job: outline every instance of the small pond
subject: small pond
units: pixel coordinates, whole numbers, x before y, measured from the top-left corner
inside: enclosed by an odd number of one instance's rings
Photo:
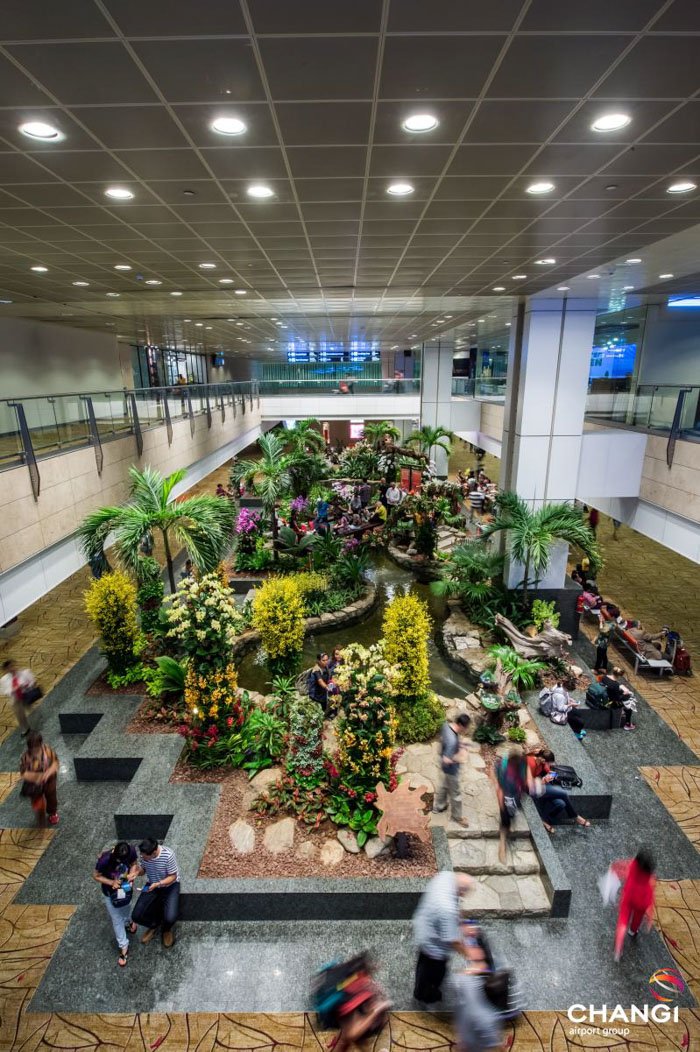
[[[386,555],[374,555],[369,575],[378,587],[379,601],[364,620],[352,625],[323,632],[315,632],[305,637],[302,668],[309,668],[315,661],[317,653],[352,642],[368,646],[378,641],[382,634],[382,622],[386,605],[396,594],[412,592],[426,601],[436,629],[446,618],[446,606],[444,597],[437,595],[431,585],[417,582],[412,573],[396,565]],[[431,684],[435,691],[446,696],[460,696],[472,688],[464,676],[449,666],[432,638],[429,645]],[[241,687],[267,693],[270,687],[267,669],[258,649],[245,655],[240,661],[238,679]]]

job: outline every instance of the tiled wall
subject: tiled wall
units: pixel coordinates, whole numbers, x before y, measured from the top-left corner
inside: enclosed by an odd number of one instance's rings
[[[672,468],[668,468],[666,461],[667,438],[649,435],[647,442],[640,493],[642,499],[696,522],[700,522],[700,443],[681,441],[676,443]]]
[[[128,469],[133,464],[142,467],[148,464],[166,474],[204,459],[239,436],[260,424],[260,413],[256,405],[251,411],[249,404],[244,416],[238,406],[235,420],[229,406],[223,425],[218,411],[213,411],[211,430],[207,429],[206,416],[195,417],[195,435],[190,435],[190,420],[173,420],[173,444],[168,446],[166,428],[162,426],[143,432],[143,456],[138,460],[134,436],[128,436],[103,444],[104,460],[102,475],[98,475],[94,450],[86,448],[38,461],[42,485],[38,501],[33,499],[27,467],[15,467],[0,474],[0,574],[71,535],[87,513],[100,507],[123,502],[129,492]]]
[[[480,430],[485,434],[500,441],[502,438],[504,418],[504,407],[502,404],[483,402],[481,404],[481,425]]]

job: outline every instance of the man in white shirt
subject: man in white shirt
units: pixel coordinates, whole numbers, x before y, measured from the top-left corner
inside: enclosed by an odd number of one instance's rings
[[[404,495],[403,491],[397,486],[396,482],[392,482],[386,490],[386,501],[389,508],[398,507],[402,502]]]
[[[3,663],[3,674],[0,680],[0,692],[11,699],[11,705],[22,735],[26,737],[30,728],[23,696],[24,691],[33,686],[35,682],[35,678],[29,669],[18,670],[14,660],[8,659]]]

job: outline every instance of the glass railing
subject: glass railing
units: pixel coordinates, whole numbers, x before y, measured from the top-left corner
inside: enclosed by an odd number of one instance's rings
[[[297,380],[286,378],[282,380],[259,380],[260,394],[271,396],[284,396],[293,393],[351,395],[396,395],[417,394],[420,390],[420,379],[368,378],[350,378],[346,381],[335,379],[321,379],[313,380],[302,378]]]
[[[507,377],[486,377],[468,378],[452,377],[452,395],[456,397],[470,397],[485,400],[503,402],[505,398]]]
[[[260,401],[257,380],[216,384],[194,385],[129,390],[43,395],[0,400],[0,469],[23,463],[31,462],[33,458],[53,455],[90,445],[96,446],[105,441],[208,413],[233,414],[249,410]]]
[[[592,390],[587,397],[586,419],[592,423],[605,423],[653,432],[669,433],[673,430],[681,438],[700,438],[700,385],[663,385],[641,384],[630,390]]]

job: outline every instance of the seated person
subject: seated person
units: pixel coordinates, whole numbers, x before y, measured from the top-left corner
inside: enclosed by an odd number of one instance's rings
[[[610,700],[615,708],[622,708],[623,724],[623,730],[633,731],[637,728],[632,722],[633,713],[636,709],[636,702],[632,693],[627,686],[619,681],[618,677],[623,675],[622,669],[614,666],[611,671],[600,678],[601,684],[605,686]]]
[[[376,526],[382,526],[386,523],[387,515],[387,507],[379,500],[375,505],[371,516],[369,520],[369,523]]]
[[[228,490],[219,482],[216,487],[216,496],[221,497],[228,498],[232,498],[232,493]]]
[[[552,700],[552,711],[550,717],[552,722],[562,725],[567,723],[581,742],[586,735],[583,720],[573,711],[578,707],[578,703],[572,698],[559,680],[551,692]]]
[[[658,661],[665,659],[659,644],[665,643],[666,634],[664,630],[654,635],[645,631],[640,622],[638,624],[627,629],[627,633],[636,641],[638,652],[647,659]]]
[[[577,564],[575,568],[571,573],[571,579],[583,587],[585,583],[585,576],[581,564]]]
[[[329,664],[329,673],[331,677],[333,677],[337,668],[343,663],[342,658],[342,649],[340,646],[336,646],[333,650]]]
[[[573,819],[581,826],[589,826],[590,822],[578,814],[572,804],[568,792],[556,784],[556,775],[551,769],[551,765],[556,760],[552,751],[538,745],[527,752],[526,758],[533,780],[540,779],[542,793],[533,797],[534,802],[546,830],[551,834],[555,825],[566,816]]]

